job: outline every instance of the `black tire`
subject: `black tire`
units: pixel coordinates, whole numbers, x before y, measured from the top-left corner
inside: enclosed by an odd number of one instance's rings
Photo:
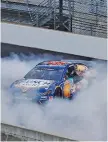
[[[61,88],[57,88],[55,91],[54,96],[60,98],[62,97],[62,93]]]

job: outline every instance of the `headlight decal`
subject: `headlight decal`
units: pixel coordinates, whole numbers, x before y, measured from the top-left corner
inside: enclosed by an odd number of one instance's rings
[[[44,93],[42,94],[44,95],[48,95],[52,94],[52,90],[49,90]]]

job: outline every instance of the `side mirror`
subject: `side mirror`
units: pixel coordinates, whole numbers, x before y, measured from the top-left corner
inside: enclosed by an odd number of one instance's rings
[[[68,76],[66,74],[64,77],[64,81],[68,79]]]
[[[63,80],[65,81],[66,79],[64,76]]]

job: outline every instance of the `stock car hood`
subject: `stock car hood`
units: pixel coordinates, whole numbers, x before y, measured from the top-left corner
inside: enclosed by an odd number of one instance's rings
[[[42,88],[48,89],[50,85],[54,83],[54,81],[53,80],[49,80],[35,79],[21,79],[23,80],[19,80],[15,82],[13,83],[15,84],[13,84],[15,88],[19,88],[23,91],[21,92],[25,92],[31,89],[35,89]]]

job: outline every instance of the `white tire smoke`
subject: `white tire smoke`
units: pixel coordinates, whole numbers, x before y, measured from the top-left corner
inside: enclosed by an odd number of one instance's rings
[[[43,108],[37,105],[30,102],[26,103],[26,104],[21,102],[20,104],[13,107],[12,107],[8,105],[9,99],[11,99],[9,96],[8,89],[11,83],[21,78],[31,69],[38,63],[44,60],[54,59],[55,57],[48,55],[41,59],[39,56],[32,55],[28,57],[23,55],[21,60],[17,55],[13,54],[13,56],[12,57],[4,58],[1,59],[1,75],[2,83],[1,94],[2,98],[1,100],[2,106],[1,111],[2,117],[2,122],[17,125],[23,125],[23,126],[28,128],[46,132],[52,133],[63,136],[66,136],[73,139],[82,140],[106,140],[107,134],[106,135],[107,124],[106,126],[107,112],[106,108],[107,102],[107,92],[106,72],[105,67],[106,69],[106,64],[99,64],[95,67],[98,69],[99,76],[98,74],[97,79],[90,88],[82,93],[79,94],[74,101],[69,102],[65,100],[54,100],[53,102],[49,102],[47,106]],[[31,60],[26,61],[27,58]]]

